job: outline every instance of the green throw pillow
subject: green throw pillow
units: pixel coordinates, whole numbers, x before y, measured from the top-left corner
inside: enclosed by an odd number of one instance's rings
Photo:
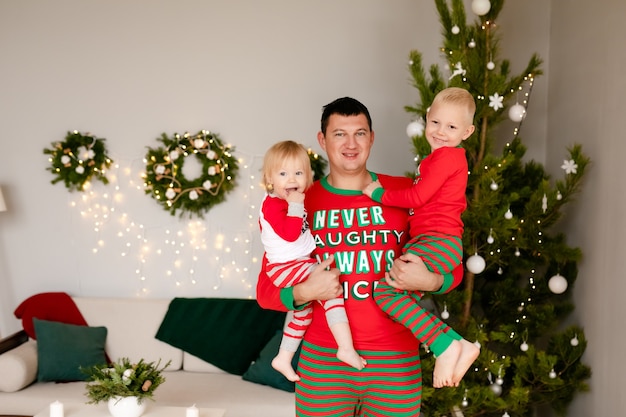
[[[106,363],[105,344],[107,333],[106,327],[91,327],[79,325],[66,324],[61,322],[47,321],[33,318],[35,332],[37,339],[38,365],[38,381],[84,381],[88,377],[79,369]]]
[[[241,375],[246,371],[277,330],[283,329],[286,313],[282,312],[262,309],[254,299],[185,298],[174,298],[170,303],[168,310],[156,334],[155,338],[183,350],[232,374]]]
[[[282,336],[282,331],[278,331],[274,336],[261,351],[258,359],[250,365],[247,371],[243,374],[242,378],[248,381],[270,386],[279,389],[290,392],[295,392],[295,384],[289,380],[271,366],[271,362],[278,352]],[[292,366],[295,370],[297,368],[300,352],[300,347],[299,347],[292,361]]]

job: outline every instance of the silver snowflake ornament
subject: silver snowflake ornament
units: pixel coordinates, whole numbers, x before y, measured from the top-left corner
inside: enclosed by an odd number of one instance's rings
[[[564,160],[564,162],[561,168],[564,169],[566,174],[576,174],[577,172],[578,165],[576,164],[574,160]]]
[[[500,94],[496,93],[493,95],[489,96],[489,106],[493,108],[495,112],[499,109],[504,107],[503,102],[504,97],[499,95]]]

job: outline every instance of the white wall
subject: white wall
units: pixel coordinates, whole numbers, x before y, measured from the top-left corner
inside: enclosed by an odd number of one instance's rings
[[[0,214],[0,336],[20,328],[12,313],[17,304],[30,295],[45,291],[63,291],[82,296],[152,297],[195,296],[253,297],[261,248],[257,239],[256,206],[261,196],[257,175],[264,150],[273,142],[289,138],[314,147],[322,106],[339,96],[350,95],[362,100],[372,112],[377,142],[369,168],[400,175],[413,168],[411,148],[404,129],[411,118],[402,108],[417,101],[417,92],[409,85],[408,54],[413,47],[422,50],[426,62],[436,62],[441,39],[435,8],[431,0],[321,0],[313,2],[238,0],[234,1],[74,0],[10,0],[0,2],[0,123],[1,129],[0,182],[10,210]],[[235,155],[242,159],[238,188],[219,206],[211,210],[194,231],[207,248],[193,251],[189,243],[192,235],[187,220],[171,216],[142,191],[140,175],[147,146],[157,147],[160,134],[210,129],[236,147]],[[68,192],[62,184],[52,185],[44,148],[64,138],[68,130],[88,131],[106,139],[108,149],[117,166],[109,172],[110,185],[93,184],[94,195]],[[115,210],[95,232],[95,214]],[[140,259],[144,245],[148,248],[143,265]]]
[[[547,161],[556,167],[564,158],[563,147],[576,142],[583,144],[585,152],[591,157],[592,163],[583,191],[576,203],[571,205],[562,228],[566,232],[569,243],[582,249],[583,256],[575,289],[576,310],[573,319],[583,324],[589,343],[583,360],[592,367],[591,392],[577,396],[568,415],[575,417],[624,415],[626,400],[620,383],[626,370],[623,354],[626,336],[623,331],[626,318],[623,306],[623,296],[626,292],[626,281],[624,277],[624,256],[626,252],[626,186],[624,182],[624,157],[626,150],[624,123],[626,84],[624,73],[626,66],[626,31],[624,25],[626,3],[620,0],[607,0],[592,2],[581,0],[562,0],[553,2],[550,52],[549,121],[547,148]]]

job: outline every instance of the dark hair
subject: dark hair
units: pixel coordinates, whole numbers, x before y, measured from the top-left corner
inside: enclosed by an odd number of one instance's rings
[[[328,104],[323,107],[323,111],[321,119],[321,130],[323,134],[325,134],[329,119],[332,114],[338,114],[344,116],[356,116],[362,114],[366,116],[370,130],[372,130],[372,120],[367,107],[357,100],[350,97],[342,97],[344,98],[339,98]]]

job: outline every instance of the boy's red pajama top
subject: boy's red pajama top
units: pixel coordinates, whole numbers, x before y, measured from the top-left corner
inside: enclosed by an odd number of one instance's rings
[[[345,304],[356,350],[389,351],[413,351],[419,348],[418,342],[408,329],[391,319],[377,306],[372,297],[372,286],[390,269],[394,259],[401,255],[403,246],[408,241],[408,210],[381,205],[358,191],[336,190],[324,179],[315,183],[306,193],[305,204],[308,215],[308,221],[317,245],[314,255],[321,259],[331,255],[335,257],[335,266],[341,271],[340,280],[344,286]],[[292,289],[278,289],[269,281],[262,267],[257,285],[257,300],[262,307],[278,310],[294,309],[293,305],[288,304],[288,297],[280,293]],[[324,312],[319,303],[313,303],[313,320],[305,335],[305,340],[321,347],[336,348],[336,344],[325,319]],[[379,174],[378,178],[385,189],[397,189],[410,187],[411,179],[404,177],[393,177]],[[443,291],[450,290],[460,283],[462,276],[462,267],[458,267],[445,281]]]
[[[419,173],[412,187],[402,190],[385,190],[380,200],[384,204],[413,209],[413,213],[410,217],[410,233],[412,237],[435,232],[461,237],[463,233],[463,223],[460,217],[467,205],[465,190],[467,186],[468,168],[465,150],[461,147],[443,147],[437,149],[423,159],[419,166]]]

